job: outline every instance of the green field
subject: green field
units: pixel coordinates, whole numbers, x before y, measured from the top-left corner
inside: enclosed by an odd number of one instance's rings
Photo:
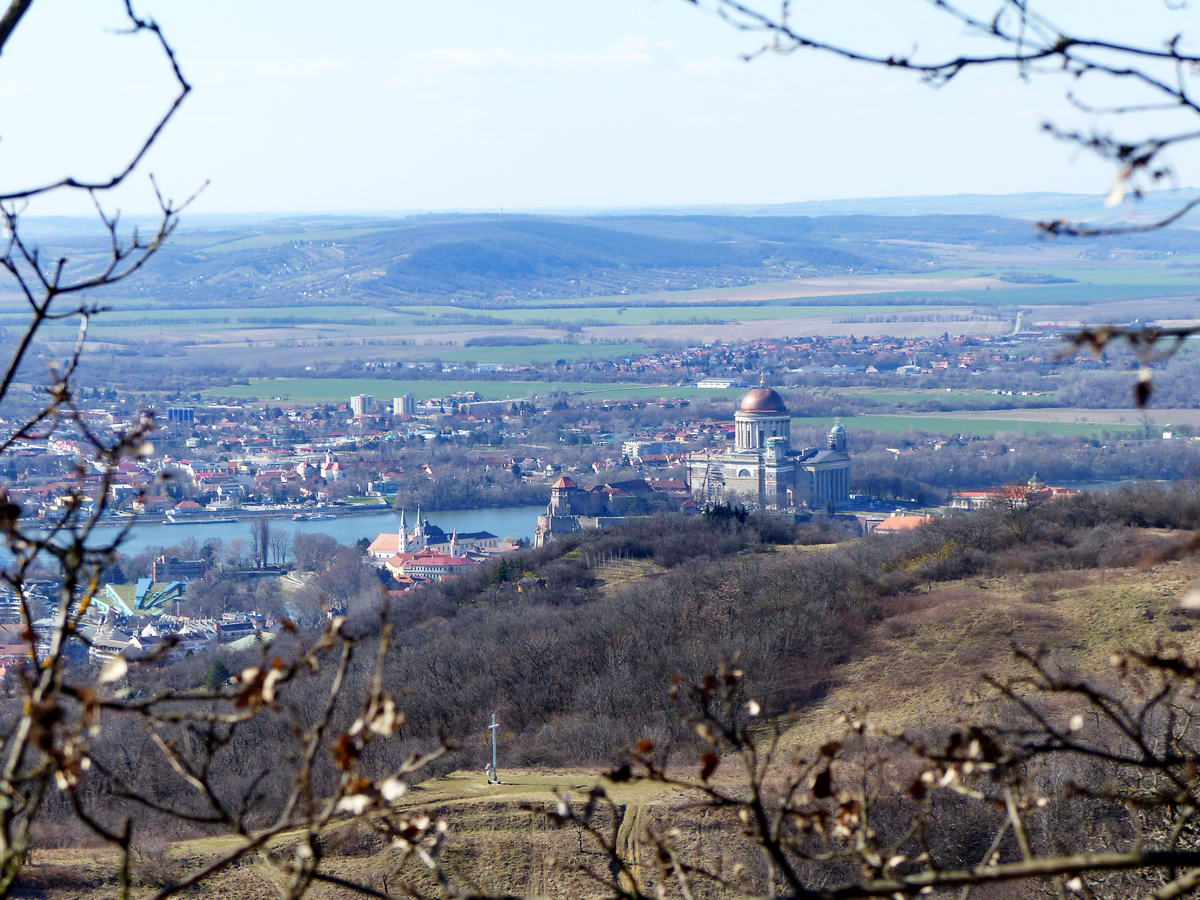
[[[1055,422],[1042,422],[998,417],[989,419],[962,418],[951,415],[863,415],[846,417],[806,417],[793,419],[794,425],[827,427],[840,420],[849,431],[858,428],[894,434],[914,432],[946,436],[961,434],[974,435],[987,435],[1006,433],[1097,436],[1105,432],[1137,432],[1141,428],[1136,425],[1112,424],[1090,424]]]
[[[95,322],[113,324],[152,322],[177,322],[183,324],[198,324],[211,323],[238,326],[271,322],[284,323],[340,323],[369,321],[405,323],[412,320],[386,308],[366,305],[350,304],[296,306],[159,308],[124,310],[116,308],[97,317]]]
[[[524,306],[508,309],[476,309],[447,305],[423,305],[388,308],[353,304],[238,308],[224,307],[115,309],[95,317],[90,329],[99,337],[119,331],[125,337],[133,339],[170,338],[184,341],[200,335],[207,339],[234,339],[249,330],[295,331],[295,338],[317,337],[400,336],[443,333],[455,330],[488,330],[508,327],[565,326],[634,326],[649,327],[682,324],[904,316],[963,312],[947,306],[878,304],[804,305],[776,303],[764,305],[674,305],[667,307],[538,307]],[[25,313],[0,311],[0,326],[20,326],[28,319]],[[60,330],[72,332],[78,323],[63,322]],[[475,356],[465,355],[458,358],[491,361]],[[539,362],[560,357],[538,357]]]
[[[1181,255],[1173,258],[1173,266],[1124,264],[1117,266],[1102,266],[1042,264],[1035,262],[1027,266],[1015,265],[998,267],[996,274],[1023,271],[1073,279],[1082,284],[1094,286],[1133,285],[1165,285],[1173,288],[1180,282],[1195,282],[1198,274],[1195,267],[1200,267],[1200,255]]]
[[[500,324],[518,324],[548,322],[613,325],[649,325],[671,323],[685,323],[692,320],[743,321],[795,318],[799,319],[875,315],[906,315],[925,312],[946,312],[946,307],[883,305],[862,306],[856,305],[797,305],[775,303],[767,305],[674,305],[667,307],[535,307],[525,306],[509,309],[476,309],[435,305],[398,307],[397,311],[436,318],[468,315],[474,318],[485,318]]]
[[[305,324],[342,324],[407,325],[413,320],[382,307],[345,304],[338,305],[239,307],[159,307],[121,310],[115,302],[112,309],[94,317],[93,327],[156,326],[181,327],[194,326],[240,328],[257,326]],[[0,314],[0,324],[16,324],[27,319],[28,315],[2,310]]]
[[[796,302],[824,304],[836,300],[848,301],[856,298],[862,303],[877,302],[919,304],[935,298],[940,302],[982,307],[991,306],[1013,306],[1026,307],[1068,305],[1084,305],[1094,302],[1162,297],[1175,297],[1200,294],[1200,287],[1193,274],[1189,281],[1151,284],[1142,283],[1060,284],[986,288],[982,290],[955,290],[932,292],[892,292],[868,294],[826,296],[800,299]],[[859,314],[867,314],[868,307],[859,307]],[[904,306],[898,308],[911,311],[914,306]]]

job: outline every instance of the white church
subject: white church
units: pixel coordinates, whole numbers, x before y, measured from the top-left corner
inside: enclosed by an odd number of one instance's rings
[[[460,533],[455,528],[449,536],[439,527],[424,519],[419,508],[416,517],[416,524],[410,531],[408,527],[406,510],[401,510],[398,531],[380,533],[369,546],[367,552],[370,557],[382,563],[399,554],[416,553],[426,550],[432,550],[455,557],[468,551],[494,551],[500,546],[500,538],[487,531]]]

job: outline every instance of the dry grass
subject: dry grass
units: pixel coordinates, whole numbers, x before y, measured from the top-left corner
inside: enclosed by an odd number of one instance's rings
[[[1178,599],[1200,574],[1200,563],[1185,560],[1144,570],[1114,569],[968,580],[939,585],[928,593],[891,599],[886,617],[864,637],[861,654],[831,673],[835,685],[821,701],[794,716],[793,739],[806,743],[822,741],[841,731],[840,717],[851,710],[864,710],[872,723],[891,730],[952,720],[993,704],[993,696],[983,683],[984,674],[1000,677],[1017,674],[1020,668],[1011,650],[1047,648],[1063,663],[1085,672],[1106,671],[1110,654],[1124,647],[1151,647],[1157,642],[1176,642],[1189,652],[1200,651],[1200,632],[1178,608]]]
[[[621,559],[609,561],[601,564],[594,569],[592,575],[600,581],[599,589],[603,592],[609,592],[623,585],[648,578],[656,577],[667,571],[650,560]]]

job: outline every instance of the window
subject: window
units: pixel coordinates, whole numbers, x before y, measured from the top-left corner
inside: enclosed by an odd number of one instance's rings
[[[751,477],[751,472],[747,469],[741,469],[738,473],[738,477],[745,478]]]

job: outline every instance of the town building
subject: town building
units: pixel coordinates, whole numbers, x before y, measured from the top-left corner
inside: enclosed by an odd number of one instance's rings
[[[754,505],[761,509],[793,510],[802,508],[829,511],[848,505],[851,461],[847,448],[847,435],[843,426],[836,424],[830,429],[825,448],[793,449],[791,445],[791,416],[781,396],[773,389],[761,386],[748,391],[742,398],[735,412],[733,449],[690,453],[686,458],[689,486],[693,494],[700,503],[734,502]]]
[[[680,442],[672,440],[638,440],[627,440],[622,443],[622,455],[630,460],[642,459],[650,456],[671,454],[680,452],[684,449]]]
[[[178,581],[188,581],[203,578],[208,568],[208,563],[203,559],[183,560],[173,556],[161,555],[152,562],[151,581],[157,583],[164,583]]]
[[[480,564],[483,559],[466,555],[463,551],[456,547],[450,552],[444,553],[429,548],[413,552],[398,553],[386,561],[385,566],[398,580],[410,579],[417,583],[421,580],[439,582],[468,568]]]
[[[339,459],[332,452],[327,452],[324,457],[319,469],[320,476],[324,479],[329,482],[340,480],[345,474],[345,470]]]
[[[998,505],[1017,508],[1039,503],[1048,500],[1078,495],[1078,491],[1069,487],[1050,485],[1041,482],[1036,473],[1024,484],[1015,484],[979,490],[967,490],[955,492],[951,498],[950,507],[957,509],[972,510]]]
[[[406,394],[392,399],[392,414],[396,417],[414,416],[416,413],[416,398],[412,395]]]
[[[362,394],[351,396],[350,405],[351,411],[354,416],[361,416],[370,414],[374,408],[374,399],[372,395]]]
[[[177,423],[187,425],[193,425],[195,420],[195,412],[193,408],[187,407],[172,407],[167,409],[167,419],[168,423]]]

